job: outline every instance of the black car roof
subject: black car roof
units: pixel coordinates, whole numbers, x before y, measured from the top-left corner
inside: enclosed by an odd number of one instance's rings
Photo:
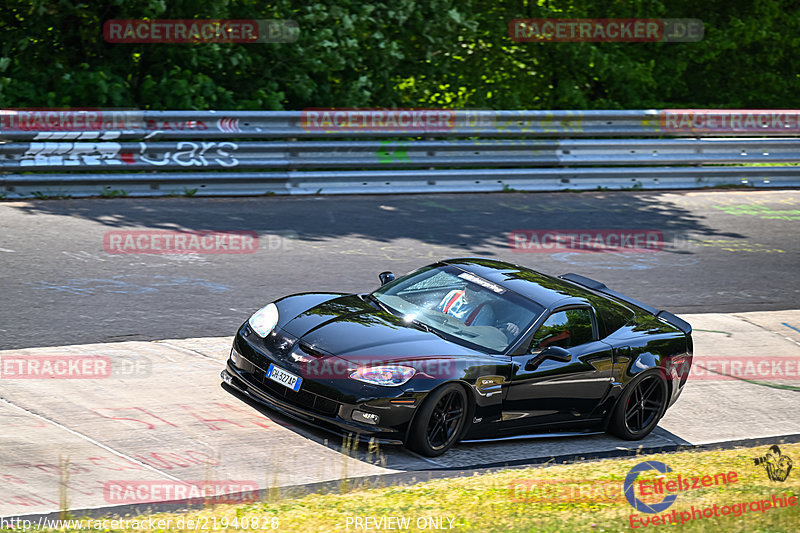
[[[519,265],[497,260],[481,258],[456,258],[442,261],[442,263],[449,264],[473,273],[487,280],[509,289],[543,306],[551,309],[557,305],[562,305],[570,303],[569,299],[575,299],[575,303],[586,302],[587,298],[595,294],[574,284]]]

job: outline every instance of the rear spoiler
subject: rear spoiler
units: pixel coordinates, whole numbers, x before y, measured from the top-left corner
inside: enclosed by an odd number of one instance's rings
[[[612,297],[638,307],[655,316],[676,327],[686,334],[690,334],[692,330],[691,325],[687,322],[671,313],[665,310],[659,310],[654,307],[639,301],[608,288],[605,284],[577,274],[569,273],[558,277],[560,278]]]

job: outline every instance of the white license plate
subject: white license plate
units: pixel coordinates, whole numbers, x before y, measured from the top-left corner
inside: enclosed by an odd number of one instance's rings
[[[302,378],[280,368],[275,366],[275,365],[271,363],[266,373],[266,377],[295,391],[299,391],[302,382]]]

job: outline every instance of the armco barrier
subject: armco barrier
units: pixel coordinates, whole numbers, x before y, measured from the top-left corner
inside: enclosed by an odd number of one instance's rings
[[[507,189],[534,190],[650,188],[688,188],[738,184],[763,187],[796,187],[800,182],[800,110],[493,111],[405,110],[314,110],[286,112],[73,110],[0,110],[0,196],[8,198],[103,195],[107,196],[311,194],[486,191]]]

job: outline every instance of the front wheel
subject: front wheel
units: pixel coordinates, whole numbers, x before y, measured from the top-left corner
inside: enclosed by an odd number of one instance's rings
[[[468,410],[467,395],[463,387],[452,383],[437,389],[428,396],[413,421],[407,444],[409,448],[425,456],[432,457],[442,455],[456,443],[464,429]]]
[[[650,433],[654,429],[666,410],[667,396],[667,382],[659,371],[653,370],[644,373],[638,376],[627,386],[619,400],[611,419],[608,432],[627,440],[640,440]]]

